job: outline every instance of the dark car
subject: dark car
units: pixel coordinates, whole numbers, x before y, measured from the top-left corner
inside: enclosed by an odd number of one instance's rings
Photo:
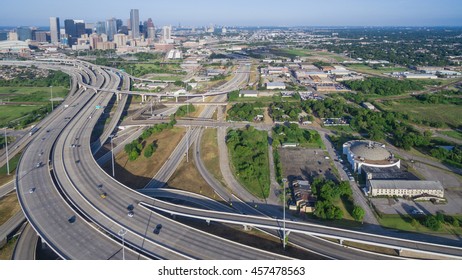
[[[161,229],[162,229],[162,225],[160,224],[158,224],[155,228],[153,232],[154,234],[158,235],[159,234]]]

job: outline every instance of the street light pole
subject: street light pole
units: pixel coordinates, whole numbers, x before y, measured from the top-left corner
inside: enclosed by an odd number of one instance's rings
[[[126,231],[123,227],[118,233],[120,237],[121,235],[122,239],[122,252],[123,260],[125,260],[125,250],[124,241],[124,237],[127,232],[127,229]]]
[[[110,140],[111,144],[111,152],[112,168],[112,175],[114,179],[115,177],[115,173],[114,160],[113,145],[113,139],[114,135],[110,135],[111,141]]]
[[[5,143],[6,155],[7,175],[10,175],[9,162],[8,144],[7,141],[8,141],[6,131],[6,126],[5,129]]]
[[[285,215],[286,201],[285,197],[286,193],[285,185],[286,187],[286,181],[284,178],[283,183],[283,216],[283,247],[285,250],[286,244],[286,237],[285,220]]]
[[[190,130],[190,126],[188,126],[187,137],[187,144],[186,151],[187,163],[189,163],[189,138]]]
[[[53,86],[50,86],[51,92],[51,100],[50,98],[51,102],[51,110],[52,112],[54,107],[53,104],[53,90],[52,92]]]

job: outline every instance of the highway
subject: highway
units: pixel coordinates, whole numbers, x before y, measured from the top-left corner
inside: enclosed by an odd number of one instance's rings
[[[63,259],[122,259],[121,245],[81,217],[63,198],[54,183],[51,170],[49,168],[48,161],[51,157],[53,147],[56,140],[68,123],[86,104],[95,97],[94,92],[79,90],[76,95],[71,93],[66,101],[70,106],[44,126],[36,133],[39,140],[45,138],[47,141],[32,141],[22,155],[16,174],[16,183],[18,196],[22,209],[34,229],[49,246]],[[130,250],[126,250],[125,258],[130,259],[138,259],[140,255]],[[87,67],[87,79],[91,79],[91,72]],[[99,84],[103,84],[104,80],[100,79]]]
[[[16,175],[17,194],[23,211],[33,227],[47,244],[64,259],[122,259],[119,231],[126,229],[124,240],[128,247],[125,251],[125,259],[155,258],[160,259],[286,259],[286,257],[233,242],[193,229],[151,209],[156,209],[163,212],[200,219],[277,230],[281,230],[281,219],[233,213],[227,206],[222,206],[226,212],[219,212],[176,205],[152,198],[132,190],[116,181],[99,167],[92,154],[91,134],[103,111],[95,109],[96,105],[107,106],[120,84],[119,77],[87,63],[83,63],[77,67],[87,73],[78,75],[93,85],[79,90],[77,95],[71,94],[66,103],[73,105],[48,122],[37,134],[36,140],[31,142],[23,154]],[[457,258],[462,256],[460,248],[419,242],[338,229],[311,224],[287,221],[287,231],[354,241],[401,249],[432,252]],[[189,147],[200,136],[201,128],[194,128],[188,133],[163,167],[165,171],[151,181],[155,187],[168,180]],[[190,200],[203,208],[219,208],[217,203],[198,197],[177,193],[157,193],[168,198]],[[227,85],[226,91],[237,87],[246,80],[246,73],[239,73]],[[206,107],[202,116],[211,116],[214,108]],[[157,235],[153,229],[162,224],[161,231]],[[214,101],[220,102],[227,96],[219,95]],[[111,125],[103,134],[110,135]],[[104,135],[100,143],[105,143]]]
[[[35,231],[29,223],[27,223],[20,235],[15,246],[13,253],[12,260],[35,260],[37,247],[38,239],[37,233]]]
[[[14,180],[11,181],[1,186],[0,187],[0,198],[4,197],[4,196],[13,191],[15,186],[14,184]]]

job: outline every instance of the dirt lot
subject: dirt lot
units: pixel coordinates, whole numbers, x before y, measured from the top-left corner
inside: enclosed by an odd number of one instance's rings
[[[145,158],[142,151],[138,159],[134,161],[128,161],[128,155],[123,151],[116,156],[115,174],[117,180],[130,187],[136,189],[144,187],[155,175],[173,151],[185,133],[185,128],[174,127],[173,129],[164,130],[163,132],[156,134],[147,139],[146,143],[150,143],[157,141],[158,148],[151,158]],[[110,175],[111,171],[111,163],[109,162],[104,168]]]
[[[287,177],[289,181],[296,179],[300,179],[312,181],[313,178],[322,175],[329,179],[336,180],[336,177],[331,169],[330,159],[326,160],[324,151],[320,149],[296,148],[279,148],[279,152],[283,169],[283,177]]]
[[[19,205],[17,197],[16,192],[13,192],[3,197],[0,201],[0,225],[4,223],[19,211],[21,211],[20,205]]]
[[[193,149],[190,149],[189,153],[190,155],[190,159],[188,163],[186,161],[184,157],[180,165],[171,178],[167,183],[170,188],[173,188],[187,191],[203,195],[213,199],[220,200],[216,195],[214,191],[205,181],[197,169],[194,160],[192,159]]]

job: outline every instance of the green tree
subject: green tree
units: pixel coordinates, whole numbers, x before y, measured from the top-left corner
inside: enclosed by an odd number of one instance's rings
[[[353,210],[352,212],[352,216],[356,221],[360,221],[362,222],[365,215],[365,210],[359,206],[357,205],[355,205]]]

